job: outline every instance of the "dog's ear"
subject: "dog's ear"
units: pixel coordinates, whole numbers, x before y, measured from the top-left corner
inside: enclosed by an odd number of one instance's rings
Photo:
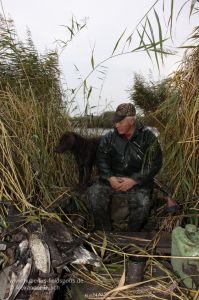
[[[67,143],[69,147],[70,145],[72,149],[75,144],[76,140],[75,134],[73,132],[69,132],[67,135]]]

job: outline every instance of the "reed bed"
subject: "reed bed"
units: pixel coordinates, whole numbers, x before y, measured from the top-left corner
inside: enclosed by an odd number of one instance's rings
[[[14,201],[19,204],[22,203],[27,207],[29,202],[33,204],[38,204],[43,207],[51,202],[57,194],[56,190],[62,187],[66,187],[72,184],[73,179],[71,175],[73,166],[65,156],[58,156],[53,153],[53,150],[63,129],[68,129],[70,125],[66,114],[61,113],[54,104],[53,100],[49,99],[47,108],[42,103],[38,102],[33,97],[23,98],[23,101],[15,94],[10,91],[8,92],[1,92],[1,120],[0,124],[1,140],[0,148],[1,162],[1,168],[2,198],[10,201]],[[68,164],[69,168],[64,167]]]
[[[42,91],[42,81],[39,81],[41,90],[34,89],[34,76],[37,72],[37,68],[44,67],[44,61],[40,60],[38,56],[33,56],[37,63],[28,64],[28,70],[20,54],[23,48],[18,48],[15,41],[14,51],[9,52],[9,61],[15,71],[20,68],[20,78],[17,82],[17,87],[13,88],[13,76],[9,77],[10,73],[6,73],[0,93],[0,192],[1,200],[15,204],[24,215],[24,221],[34,220],[39,221],[41,217],[58,217],[58,215],[48,212],[48,207],[62,197],[71,194],[71,187],[76,183],[76,167],[71,156],[53,154],[53,149],[60,135],[64,131],[72,128],[67,110],[67,98],[62,99],[62,92],[59,88],[59,76],[53,67],[52,72],[55,76],[56,88],[46,85]],[[172,188],[174,197],[182,204],[183,209],[179,214],[178,221],[172,217],[166,220],[166,226],[171,225],[169,231],[180,220],[184,218],[186,209],[191,209],[196,213],[189,215],[189,220],[196,222],[199,202],[198,197],[199,192],[198,188],[199,158],[198,154],[199,128],[199,93],[198,89],[199,73],[199,50],[196,48],[187,54],[179,70],[173,75],[167,99],[158,109],[156,113],[165,116],[166,122],[163,126],[164,130],[160,136],[164,151],[164,165],[161,176]],[[107,287],[107,294],[99,299],[119,299],[124,296],[128,299],[165,299],[170,296],[176,299],[198,299],[198,292],[186,289],[182,287],[178,278],[154,255],[152,250],[136,249],[130,253],[125,249],[118,248],[105,238],[103,244],[98,247],[94,240],[89,246],[103,258],[104,263],[102,269],[94,271],[74,270],[74,274],[94,283]],[[144,282],[132,285],[126,285],[124,280],[125,262],[128,256],[138,254],[149,257],[147,265],[147,270]],[[0,209],[2,226],[6,226],[5,221],[6,211],[2,205]],[[163,270],[164,275],[156,277],[152,271],[155,266]],[[31,65],[38,66],[31,77],[33,69],[29,69]],[[163,220],[160,221],[160,228],[162,228]],[[13,39],[9,40],[9,45],[13,43]],[[10,59],[12,53],[14,60]],[[76,232],[81,235],[81,230]],[[121,275],[116,278],[116,273]]]
[[[198,215],[197,211],[199,204],[199,120],[199,90],[198,86],[199,80],[199,48],[195,47],[194,49],[187,51],[181,64],[177,71],[172,75],[169,88],[167,92],[167,97],[163,104],[158,109],[156,113],[164,118],[165,122],[161,132],[161,136],[164,153],[164,165],[161,173],[164,181],[171,186],[174,196],[182,206],[184,213],[188,214],[192,211],[193,217],[195,219],[188,218],[190,222],[195,220],[197,226]]]

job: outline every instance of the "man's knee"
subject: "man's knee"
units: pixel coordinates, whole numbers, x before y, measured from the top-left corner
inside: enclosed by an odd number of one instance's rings
[[[97,183],[94,183],[94,184],[87,188],[87,189],[86,193],[88,198],[91,199],[92,199],[92,198],[97,196],[101,190],[101,186]]]
[[[131,191],[129,194],[129,206],[138,207],[150,207],[151,203],[151,191],[147,189],[138,189]]]
[[[97,182],[95,183],[87,189],[87,196],[88,200],[92,206],[95,206],[93,207],[100,205],[100,206],[104,204],[103,203],[108,201],[110,193],[110,188],[104,184],[99,182]]]
[[[87,192],[87,196],[90,215],[90,221],[94,223],[95,227],[95,228],[99,229],[100,228],[105,230],[110,230],[111,227],[110,222],[110,194],[111,192],[110,187],[107,186],[102,183],[102,184],[97,182],[92,185],[92,186],[88,188]]]
[[[137,190],[129,195],[129,229],[136,231],[139,231],[149,216],[151,204],[151,194],[150,190]]]
[[[105,185],[100,183],[101,182],[96,182],[87,189],[87,193],[90,195],[98,195],[102,192],[106,192],[107,189],[103,186]]]

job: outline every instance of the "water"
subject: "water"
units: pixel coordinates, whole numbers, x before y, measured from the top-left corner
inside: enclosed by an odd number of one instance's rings
[[[113,128],[74,128],[75,132],[76,132],[85,136],[85,135],[88,136],[97,136],[104,135],[110,131],[111,130],[113,130]],[[146,128],[153,132],[156,137],[158,137],[160,133],[159,132],[156,127],[145,126],[147,127]]]
[[[114,130],[111,128],[75,128],[74,131],[84,136],[99,136],[104,135],[110,131],[110,130]]]

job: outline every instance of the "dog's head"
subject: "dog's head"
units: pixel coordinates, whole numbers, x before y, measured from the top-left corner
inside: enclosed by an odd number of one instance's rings
[[[72,132],[67,131],[67,132],[62,135],[57,146],[55,147],[54,152],[58,153],[62,153],[68,151],[72,151],[73,148],[75,144],[75,134]]]

